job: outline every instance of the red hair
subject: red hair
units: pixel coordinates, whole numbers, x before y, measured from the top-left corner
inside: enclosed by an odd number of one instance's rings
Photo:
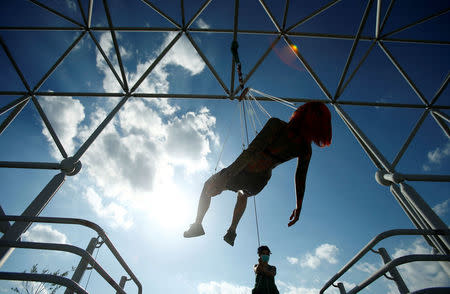
[[[331,114],[326,105],[320,102],[308,102],[299,107],[290,118],[288,126],[291,131],[310,142],[313,142],[320,147],[329,146],[331,143],[332,135]]]

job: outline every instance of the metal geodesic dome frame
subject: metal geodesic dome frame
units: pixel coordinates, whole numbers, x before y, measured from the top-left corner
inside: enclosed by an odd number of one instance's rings
[[[66,176],[76,175],[80,170],[83,155],[107,125],[130,98],[234,99],[238,97],[243,85],[252,80],[254,74],[278,42],[286,42],[326,98],[320,100],[331,105],[353,135],[378,170],[376,176],[377,182],[388,187],[416,228],[423,230],[448,229],[445,224],[407,182],[414,181],[450,182],[450,175],[433,175],[400,173],[396,169],[397,165],[427,117],[431,116],[443,132],[444,136],[450,137],[449,117],[444,110],[450,109],[450,105],[439,104],[441,95],[447,87],[450,75],[448,73],[432,97],[426,97],[410,77],[404,67],[390,51],[385,44],[390,43],[437,45],[449,46],[450,42],[443,40],[427,40],[394,38],[396,34],[450,13],[450,7],[420,19],[389,32],[385,32],[385,25],[393,8],[400,3],[390,0],[384,14],[382,14],[382,0],[368,0],[352,35],[346,35],[318,33],[302,33],[295,29],[332,8],[337,4],[345,1],[333,0],[288,27],[286,19],[292,3],[288,0],[283,3],[284,13],[282,17],[277,19],[265,0],[254,1],[260,5],[273,25],[273,30],[245,30],[239,28],[239,0],[230,3],[230,9],[234,10],[233,28],[223,29],[214,27],[198,28],[192,26],[213,0],[199,1],[195,14],[189,19],[185,17],[185,4],[183,0],[179,2],[181,13],[181,22],[175,20],[150,0],[139,1],[165,19],[171,27],[158,27],[118,26],[110,12],[108,0],[74,1],[82,17],[82,23],[41,1],[29,0],[29,2],[63,20],[66,24],[59,26],[0,26],[0,43],[3,50],[23,85],[23,91],[9,91],[0,89],[0,96],[4,97],[19,96],[19,98],[2,107],[0,113],[2,120],[0,127],[0,135],[30,102],[34,105],[64,160],[59,163],[0,161],[0,168],[48,169],[60,171],[39,194],[23,213],[22,217],[37,217],[63,183]],[[111,97],[120,98],[119,102],[98,127],[73,155],[69,156],[36,97],[41,96],[65,97],[70,96],[95,97]],[[223,90],[223,94],[215,95],[208,93],[142,93],[138,88],[184,34]],[[91,42],[103,57],[121,89],[120,93],[88,92],[40,91],[41,87],[82,40]],[[370,102],[339,100],[351,80],[356,76],[372,50],[377,45],[417,96],[417,103],[382,102],[376,101]],[[388,161],[342,107],[342,105],[354,105],[374,107],[387,107],[409,109],[418,109],[423,112],[392,162]],[[30,84],[17,62],[16,54],[2,37],[2,33],[15,31],[41,32],[54,31],[68,31],[77,32],[78,36],[36,84]],[[241,36],[252,35],[275,35],[275,39],[243,77],[241,86],[235,73],[236,63],[234,58],[229,57],[229,66],[232,68],[229,85],[222,80],[223,75],[206,56],[201,45],[192,37],[192,33],[227,34],[235,41]],[[341,72],[335,93],[330,92],[308,60],[302,53],[302,48],[294,49],[293,37],[316,38],[335,40],[347,40],[353,43],[347,55],[341,57],[347,61]],[[162,51],[134,84],[130,84],[122,59],[119,40],[117,34],[122,31],[147,33],[154,32],[173,32],[175,36]],[[17,222],[11,226],[4,221],[2,242],[15,242],[31,223],[29,218],[27,222]],[[450,239],[445,236],[427,236],[426,240],[439,254],[448,256],[450,248]],[[110,32],[118,65],[108,57],[94,32]],[[107,26],[93,26],[93,8],[97,1],[102,3],[107,21]],[[370,44],[365,53],[360,60],[354,60],[356,48],[362,41]],[[282,97],[285,101],[294,102],[318,101],[314,98]],[[371,35],[363,35],[364,28],[369,21],[375,23],[375,29]],[[6,259],[8,248],[3,246],[1,250],[2,259]],[[352,72],[348,69],[353,61],[357,63]],[[375,18],[370,18],[371,12],[375,11]],[[268,100],[261,95],[257,100]]]

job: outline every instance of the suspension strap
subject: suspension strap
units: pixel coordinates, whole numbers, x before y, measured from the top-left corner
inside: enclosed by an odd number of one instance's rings
[[[237,70],[240,88],[240,89],[244,89],[244,84],[241,67],[241,63],[239,58],[238,49],[239,46],[237,41],[233,41],[231,47],[233,58],[236,64],[236,68]]]

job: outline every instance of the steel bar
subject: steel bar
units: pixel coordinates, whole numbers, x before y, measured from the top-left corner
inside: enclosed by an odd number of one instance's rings
[[[410,181],[417,181],[436,182],[450,182],[450,175],[438,175],[418,174],[399,174],[400,177],[405,180]]]
[[[395,169],[398,163],[409,146],[411,142],[415,136],[417,132],[423,123],[429,112],[428,108],[422,114],[418,121],[416,123],[413,129],[403,145],[402,146],[392,163],[392,167]]]
[[[283,16],[282,29],[283,33],[285,30],[286,24],[288,12],[289,6],[289,0],[286,0],[286,2]]]
[[[88,24],[87,22],[88,28],[91,28],[92,17],[93,9],[93,0],[89,0],[88,16]]]
[[[0,31],[82,31],[86,30],[84,28],[76,27],[60,27],[44,26],[46,27],[40,26],[0,26]]]
[[[426,40],[419,40],[407,39],[389,38],[385,38],[384,37],[383,42],[388,42],[407,43],[425,44],[432,45],[450,45],[450,42],[448,41],[444,41]]]
[[[450,77],[450,73],[447,73],[446,77],[442,84],[434,96],[431,102],[430,101],[430,105],[433,105],[435,103],[442,93],[446,88],[449,82]]]
[[[127,281],[128,280],[126,276],[122,276],[120,280],[119,285],[123,290],[125,286],[125,284]],[[116,294],[118,294],[117,291]]]
[[[378,243],[383,240],[390,237],[394,236],[405,235],[450,235],[450,230],[447,229],[443,230],[430,230],[408,229],[395,229],[380,233],[375,237],[362,249],[336,274],[324,285],[320,291],[322,293],[347,271]]]
[[[385,24],[389,17],[393,6],[395,1],[396,0],[391,0],[391,1],[388,7],[385,15],[382,21],[379,31],[382,32]]]
[[[67,97],[67,96],[71,97],[75,96],[82,97],[122,97],[126,94],[122,93],[113,93],[85,92],[46,92],[42,91],[44,92],[35,92],[36,96],[46,96],[50,97],[61,96]]]
[[[331,95],[319,78],[304,58],[300,53],[299,50],[294,50],[296,51],[293,51],[297,57],[302,63],[316,83],[328,99],[331,101],[332,99]],[[293,44],[289,37],[285,35],[283,38],[288,45],[292,48]]]
[[[29,0],[29,1],[42,8],[72,23],[80,27],[83,27],[83,25],[72,19],[53,9],[35,0]]]
[[[22,216],[37,216],[46,206],[63,183],[65,179],[65,173],[59,173],[52,178],[49,182],[38,195],[29,205],[22,214]],[[7,232],[2,236],[0,240],[18,240],[21,235],[26,231],[31,224],[31,222],[15,222]],[[2,266],[12,252],[12,249],[6,248],[0,248],[0,267]]]
[[[191,19],[186,26],[186,28],[189,28],[195,21],[206,8],[211,2],[213,0],[206,0],[204,3]],[[183,26],[184,28],[184,23]]]
[[[364,144],[369,149],[371,154],[375,157],[378,163],[383,166],[384,169],[388,171],[393,172],[393,169],[389,163],[383,155],[375,146],[365,135],[340,106],[336,104],[334,104],[335,109],[340,116],[348,123],[358,136],[359,137],[360,137]]]
[[[432,112],[437,116],[444,120],[447,120],[445,121],[450,122],[450,116],[449,116],[446,114],[437,110],[433,110]]]
[[[72,276],[72,281],[79,283],[85,272],[87,268],[88,264],[88,260],[82,257],[79,263]],[[98,242],[98,238],[91,238],[91,239],[86,249],[86,252],[90,254],[92,256],[93,252],[96,247]],[[66,289],[64,293],[65,294],[74,294],[73,290],[69,289]]]
[[[321,13],[325,11],[334,5],[341,1],[342,0],[332,0],[334,1],[330,1],[329,3],[315,11],[310,15],[299,21],[293,25],[289,27],[286,31],[290,32],[296,28],[300,25],[308,21]]]
[[[0,221],[0,232],[4,234],[8,231],[11,226],[10,222],[7,220],[3,220],[5,221]],[[5,214],[0,204],[0,216],[5,216]]]
[[[38,162],[22,162],[4,161],[0,161],[0,168],[14,168],[35,169],[41,169],[60,170],[62,166],[58,163]]]
[[[388,270],[392,278],[392,279],[396,284],[400,294],[405,294],[409,293],[409,290],[406,285],[403,279],[398,271],[396,267],[394,267],[389,270]],[[387,251],[385,248],[379,248],[378,251],[383,260],[384,264],[387,264],[392,261],[392,260]]]
[[[161,16],[167,20],[171,23],[176,27],[179,29],[181,29],[181,26],[177,23],[169,16],[156,7],[154,4],[150,3],[150,1],[146,0],[140,0],[142,1],[150,7]]]
[[[421,19],[415,22],[404,26],[398,29],[393,31],[386,34],[381,37],[382,39],[384,38],[400,32],[417,25],[432,19],[442,15],[450,11],[450,8],[447,8],[443,10],[427,17]]]
[[[45,217],[37,217],[17,216],[13,216],[9,215],[3,216],[0,215],[0,221],[31,222],[43,223],[47,223],[68,224],[79,225],[93,229],[102,239],[115,257],[135,283],[138,287],[140,293],[142,293],[142,285],[121,256],[108,237],[103,229],[97,224],[87,220],[74,218]]]
[[[429,105],[428,102],[424,96],[409,77],[405,71],[404,71],[396,60],[383,44],[380,40],[378,44],[389,59],[397,69],[410,86],[412,88],[416,94],[422,101],[425,105]]]
[[[50,69],[41,79],[35,86],[33,89],[33,92],[38,90],[42,85],[60,64],[68,55],[71,51],[78,43],[83,37],[86,33],[86,31],[83,31],[78,38],[74,40],[74,41],[69,47],[55,63]]]
[[[55,144],[63,157],[63,158],[67,158],[68,156],[63,146],[46,115],[44,111],[36,98],[33,95],[32,100],[40,116],[51,136]]]
[[[127,79],[124,67],[122,60],[119,46],[117,41],[116,34],[114,30],[110,31],[114,46],[116,54],[117,59],[121,73],[122,77],[122,80],[125,88],[124,89],[124,90],[127,94],[129,91]],[[114,27],[112,21],[109,9],[107,2],[109,2],[107,0],[103,0],[104,7],[108,22],[110,28]]]
[[[88,20],[84,11],[83,7],[81,3],[81,0],[77,0],[79,10],[80,10],[82,17],[86,27],[88,27]]]
[[[427,229],[427,225],[425,220],[418,214],[414,208],[411,203],[409,203],[402,193],[398,185],[393,182],[390,186],[390,191],[397,201],[405,213],[417,229]],[[436,242],[436,240],[431,238],[433,236],[423,235],[422,236],[431,248],[437,248],[441,245]]]
[[[426,221],[430,225],[431,229],[448,229],[447,225],[444,223],[415,190],[416,189],[403,182],[399,184],[402,193],[405,197],[421,215]],[[439,253],[443,254],[449,254],[450,250],[450,238],[446,237],[439,237],[445,247],[445,251]]]
[[[239,5],[239,0],[235,0],[234,18],[233,29],[232,31],[233,35],[233,42],[237,42],[238,25]],[[234,57],[232,55],[231,60],[232,60],[231,65],[231,71],[230,88],[230,98],[232,98],[231,93],[234,93],[235,73],[235,66],[236,66]]]
[[[440,126],[444,133],[447,137],[448,138],[450,138],[450,129],[446,122],[441,118],[438,116],[433,112],[431,112],[432,117],[433,117],[439,126]]]
[[[119,83],[122,89],[125,91],[125,86],[124,84],[117,73],[113,65],[104,51],[97,40],[92,32],[93,31],[89,31],[89,34],[92,39],[100,52],[104,59],[107,63],[110,69],[114,75],[116,79]],[[121,96],[123,95],[122,93]]]
[[[376,43],[374,40],[367,50],[365,54],[357,65],[352,73],[344,84],[341,88],[339,92],[337,94],[336,99],[340,97],[350,82],[356,74],[357,72],[365,61],[368,56],[372,50]]]
[[[83,144],[76,153],[73,157],[75,161],[79,161],[81,157],[86,151],[89,147],[103,130],[125,103],[128,99],[131,96],[127,95],[126,96],[121,99],[121,100],[115,107],[108,115],[100,124],[97,128]]]
[[[244,83],[245,85],[257,69],[259,67],[269,54],[276,45],[280,39],[281,37],[281,35],[274,40],[265,52],[259,59],[254,66],[246,76],[244,79]],[[234,96],[241,90],[241,86],[239,86],[234,92],[232,96]]]
[[[29,95],[25,93],[23,96],[9,103],[0,109],[0,115],[2,115],[6,112],[15,107],[17,107],[17,106],[25,101],[29,100],[30,96],[27,96]]]
[[[220,77],[217,72],[206,57],[195,41],[190,34],[191,33],[186,32],[185,34],[197,52],[203,60],[215,77],[216,79],[222,87],[225,92],[226,92],[229,96],[230,92]]]
[[[71,280],[71,279],[59,276],[47,274],[24,273],[6,272],[0,272],[0,280],[26,281],[42,282],[47,283],[57,284],[71,289],[79,294],[90,294],[84,290],[80,285]]]
[[[83,249],[72,245],[64,244],[51,243],[31,242],[16,241],[0,240],[0,247],[7,248],[16,248],[33,249],[46,250],[68,252],[79,256],[87,260],[100,276],[106,281],[117,291],[123,294],[127,294],[114,280],[100,265],[90,254]]]
[[[17,116],[23,109],[27,104],[29,101],[30,100],[25,100],[15,107],[14,109],[5,120],[1,123],[0,128],[0,136],[4,131]]]
[[[381,4],[382,6],[381,0],[377,0],[376,17],[375,34],[375,36],[378,40],[379,36],[380,20]]]
[[[337,285],[337,287],[339,290],[340,294],[345,294],[347,293],[345,288],[343,284],[344,283],[339,282]]]
[[[260,3],[268,16],[276,28],[278,32],[281,32],[281,30],[280,26],[271,12],[264,1],[265,0],[259,0]]]
[[[366,8],[360,23],[356,36],[354,40],[345,65],[340,77],[333,100],[334,98],[335,102],[338,98],[338,93],[339,93],[343,83],[348,70],[350,64],[352,60],[354,53],[356,49],[363,29],[365,25],[371,8],[373,3],[373,0],[368,0],[367,3]]]
[[[16,72],[17,73],[26,89],[30,92],[31,90],[24,76],[14,59],[12,55],[1,36],[0,37],[0,45],[1,45],[9,60],[13,66]]]
[[[180,2],[181,8],[182,23],[182,27],[184,30],[185,26],[185,15],[184,4],[184,0],[181,0]]]
[[[393,260],[384,266],[376,272],[370,277],[362,283],[358,285],[347,293],[350,294],[356,293],[360,291],[380,277],[384,275],[389,270],[403,264],[420,261],[443,261],[450,262],[450,255],[439,255],[417,254],[409,255],[400,257]]]
[[[136,90],[145,79],[162,59],[173,46],[178,40],[181,36],[183,32],[179,32],[174,38],[159,55],[150,66],[133,86],[130,91],[132,93]]]

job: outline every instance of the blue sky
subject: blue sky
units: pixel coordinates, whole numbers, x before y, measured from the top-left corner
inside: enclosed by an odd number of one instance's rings
[[[253,265],[257,262],[257,241],[252,198],[238,228],[235,246],[231,247],[221,239],[230,223],[235,200],[234,192],[225,192],[214,198],[204,222],[206,236],[184,240],[182,233],[194,219],[199,195],[204,181],[214,172],[222,146],[224,150],[218,167],[229,165],[242,151],[241,126],[236,100],[131,98],[82,157],[83,169],[76,176],[68,178],[41,215],[84,218],[96,222],[103,228],[142,283],[146,293],[249,293],[254,283]],[[267,244],[273,252],[270,263],[278,268],[276,281],[281,293],[299,294],[315,293],[372,238],[384,230],[414,227],[387,188],[376,183],[374,176],[377,170],[330,104],[332,114],[333,142],[329,148],[313,147],[302,213],[297,224],[288,228],[289,217],[295,205],[294,177],[296,161],[291,161],[276,168],[268,185],[256,198],[262,244]],[[444,40],[448,45],[383,42],[429,102],[449,72],[448,29],[449,13],[391,36],[399,39]],[[224,91],[184,34],[139,87],[137,93],[211,94],[224,96]],[[122,93],[120,86],[90,36],[86,34],[39,90],[43,92],[97,92]],[[61,97],[37,96],[70,157],[119,101],[118,97],[97,98],[80,96]],[[420,100],[377,44],[339,99],[343,101],[420,104]],[[32,89],[80,33],[76,31],[18,31],[1,29],[0,34]],[[277,97],[327,99],[324,94],[284,42],[280,40],[246,85]],[[356,106],[341,106],[389,161],[393,160],[422,113],[423,109]],[[60,162],[61,158],[31,101],[0,137],[0,161]],[[408,174],[450,174],[450,142],[429,114],[397,167],[397,171]],[[334,95],[353,40],[313,38],[304,35],[291,38],[329,92]],[[173,32],[117,32],[117,38],[129,85],[133,85],[177,34]],[[0,169],[1,205],[6,214],[19,215],[57,172],[42,170]],[[345,0],[293,30],[298,33],[355,35],[367,2]],[[13,1],[1,5],[1,26],[75,26],[28,1]],[[230,86],[232,33],[190,33],[226,86]],[[174,28],[172,24],[141,2],[112,0],[108,2],[114,26]],[[36,263],[51,270],[67,270],[79,262],[73,255],[17,249],[1,269],[21,272]],[[447,1],[404,1],[395,3],[382,32],[387,33],[449,7]],[[85,248],[95,233],[75,226],[35,225],[23,236],[25,240],[66,243]],[[437,264],[416,263],[399,268],[411,290],[437,285],[450,286],[450,280]],[[213,0],[193,24],[192,28],[233,29],[234,3]],[[244,74],[250,70],[275,39],[274,35],[238,34],[239,52]],[[413,186],[448,225],[450,184],[413,182]],[[275,31],[274,27],[258,1],[247,0],[240,3],[239,28],[244,30]],[[394,258],[409,253],[427,253],[431,250],[422,239],[414,237],[391,238],[381,244]],[[342,278],[348,290],[381,266],[381,258],[371,253]],[[26,91],[4,51],[0,49],[1,91]],[[286,23],[288,28],[329,1],[291,1]],[[77,1],[41,1],[82,24],[83,20]],[[117,280],[125,273],[103,245],[96,256],[99,263]],[[121,76],[110,33],[96,29],[93,34]],[[179,1],[150,1],[179,24],[183,21]],[[293,110],[274,102],[260,102],[272,116],[288,121]],[[394,283],[383,278],[365,289],[364,293],[396,293]],[[92,27],[104,27],[108,25],[102,1],[94,1]],[[108,285],[94,271],[86,289],[92,293],[102,293]],[[360,41],[349,69],[350,75],[372,42]],[[376,1],[371,10],[362,36],[374,37]],[[265,1],[279,24],[283,21],[284,3]],[[203,1],[184,1],[185,19],[190,20]],[[448,108],[440,110],[449,115],[450,93],[447,87],[435,104]],[[0,108],[20,96],[1,95]],[[12,283],[1,281],[0,293],[8,293]],[[136,288],[130,281],[125,289],[135,293]],[[268,117],[257,111],[255,115],[263,122]],[[382,1],[382,17],[390,1]],[[80,284],[85,287],[88,277],[87,273]],[[86,10],[88,1],[80,1]],[[325,293],[337,293],[335,288]]]

